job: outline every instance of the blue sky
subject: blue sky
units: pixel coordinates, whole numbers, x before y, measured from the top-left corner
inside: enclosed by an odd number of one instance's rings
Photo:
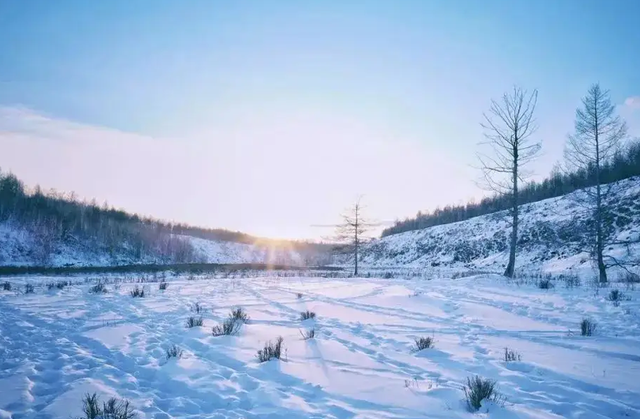
[[[317,237],[328,234],[309,225],[335,222],[339,211],[362,193],[373,217],[389,221],[449,203],[459,203],[485,194],[474,183],[479,174],[472,168],[482,133],[479,123],[490,102],[514,84],[539,91],[537,139],[543,141],[544,154],[532,167],[538,175],[546,175],[561,155],[566,135],[572,128],[575,108],[591,83],[599,82],[609,90],[634,135],[640,131],[640,67],[640,2],[634,1],[346,1],[239,1],[14,1],[0,0],[0,168],[13,171],[30,184],[39,184],[163,218],[278,237]]]

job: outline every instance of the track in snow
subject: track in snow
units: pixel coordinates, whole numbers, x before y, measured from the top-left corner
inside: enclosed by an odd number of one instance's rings
[[[38,288],[35,295],[0,292],[0,418],[66,418],[79,415],[82,395],[95,390],[105,398],[112,395],[130,399],[143,418],[453,418],[477,417],[465,409],[462,386],[468,376],[477,374],[497,380],[506,401],[503,406],[490,405],[484,415],[493,418],[619,418],[640,417],[640,337],[638,292],[626,291],[633,299],[616,308],[589,289],[543,291],[531,286],[516,287],[497,277],[475,277],[455,280],[412,281],[396,280],[249,279],[179,280],[170,282],[167,291],[159,291],[156,283],[147,285],[150,295],[140,300],[127,295],[133,284],[123,284],[119,290],[98,296],[87,293],[89,285],[72,286],[58,292]],[[252,319],[236,337],[212,337],[209,330],[237,305],[246,308]],[[280,335],[285,338],[286,360],[259,364],[254,356],[263,343]],[[186,329],[184,324],[195,301],[205,305],[205,328]],[[584,315],[599,322],[599,334],[588,339],[574,333]],[[436,338],[435,348],[412,354],[413,338],[429,335]],[[165,361],[165,350],[174,343],[186,351],[180,360]],[[501,356],[506,345],[522,354],[522,362],[505,363]],[[317,329],[316,340],[302,341],[298,330],[313,327]],[[307,309],[317,312],[317,320],[300,322],[300,312]]]

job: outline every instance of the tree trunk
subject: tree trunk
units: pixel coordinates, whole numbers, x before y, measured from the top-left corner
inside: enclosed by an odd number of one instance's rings
[[[355,231],[354,235],[355,235],[354,239],[355,243],[354,264],[354,276],[358,276],[358,251],[359,239],[358,235],[359,213],[358,214],[359,210],[357,207],[356,211],[355,224]]]
[[[517,240],[518,218],[518,167],[517,163],[518,159],[517,149],[514,149],[513,185],[512,222],[512,230],[510,240],[510,246],[509,261],[504,274],[507,278],[514,278],[515,274],[515,264]]]
[[[599,125],[598,123],[597,111],[595,114],[595,132],[596,154],[596,243],[596,252],[599,275],[599,283],[606,283],[607,281],[606,267],[603,260],[604,238],[602,228],[602,199],[601,195],[600,172],[601,168],[600,161]]]
[[[355,250],[355,263],[354,276],[357,276],[358,274],[358,243],[356,239]]]
[[[597,178],[596,195],[596,250],[597,262],[599,274],[599,283],[605,283],[609,280],[607,278],[606,267],[603,260],[604,240],[602,228],[603,221],[602,216],[602,206],[601,189],[599,177],[599,166],[596,173]]]

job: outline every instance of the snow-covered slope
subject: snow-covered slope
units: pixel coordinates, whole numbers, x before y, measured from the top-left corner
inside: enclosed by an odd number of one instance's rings
[[[130,264],[160,264],[169,262],[159,257],[150,255],[135,256],[135,252],[126,245],[121,245],[112,250],[103,243],[85,240],[71,239],[64,242],[54,242],[45,251],[41,241],[36,234],[13,223],[0,223],[0,266],[106,266]],[[190,243],[194,251],[193,262],[219,263],[265,263],[301,266],[314,263],[312,254],[306,255],[293,249],[284,247],[273,247],[215,240],[210,240],[188,236],[173,235],[178,239]]]
[[[304,266],[308,261],[305,257],[295,250],[287,248],[275,248],[231,242],[209,240],[186,236],[181,236],[190,241],[195,248],[197,254],[201,257],[203,262],[212,263],[267,263],[285,265]]]
[[[454,267],[500,271],[508,260],[508,239],[510,228],[508,213],[504,212],[482,216],[459,222],[389,236],[373,242],[364,248],[362,258],[364,266],[374,267]],[[591,269],[590,246],[588,231],[590,217],[575,198],[583,191],[578,191],[568,195],[521,206],[519,238],[519,252],[517,258],[517,267],[521,269],[545,271],[555,271]],[[613,231],[612,242],[638,240],[640,233],[640,176],[615,183],[606,207],[610,210]],[[640,243],[633,245],[612,244],[607,246],[606,253],[620,259],[640,256]]]

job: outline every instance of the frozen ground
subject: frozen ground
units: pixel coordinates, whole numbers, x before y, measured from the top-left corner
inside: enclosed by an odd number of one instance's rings
[[[0,418],[69,418],[80,414],[82,395],[96,391],[104,398],[114,395],[131,400],[141,418],[495,418],[640,418],[640,292],[623,290],[631,299],[616,307],[604,298],[610,289],[600,290],[599,296],[588,285],[569,290],[560,285],[546,292],[532,285],[509,284],[498,276],[409,281],[376,279],[338,280],[298,278],[258,279],[173,280],[164,292],[155,284],[146,284],[149,296],[133,299],[128,293],[134,284],[124,284],[104,295],[88,294],[88,285],[75,285],[56,291],[37,285],[33,294],[16,293],[28,278],[12,278],[14,291],[0,291]],[[478,374],[495,380],[506,400],[503,405],[489,404],[478,413],[467,412],[462,386],[468,376]],[[213,337],[210,329],[236,306],[245,307],[252,319],[237,336]],[[268,340],[283,335],[287,359],[259,364],[255,352]],[[196,301],[205,307],[203,328],[185,329],[185,321]],[[599,323],[595,337],[580,337],[579,322],[585,316]],[[436,347],[412,354],[414,338],[433,335]],[[166,361],[165,350],[173,343],[184,349],[183,358]],[[502,359],[505,345],[520,353],[522,361],[507,363]],[[308,309],[317,312],[317,320],[300,322],[299,313]],[[303,341],[299,331],[316,327],[316,339]]]

